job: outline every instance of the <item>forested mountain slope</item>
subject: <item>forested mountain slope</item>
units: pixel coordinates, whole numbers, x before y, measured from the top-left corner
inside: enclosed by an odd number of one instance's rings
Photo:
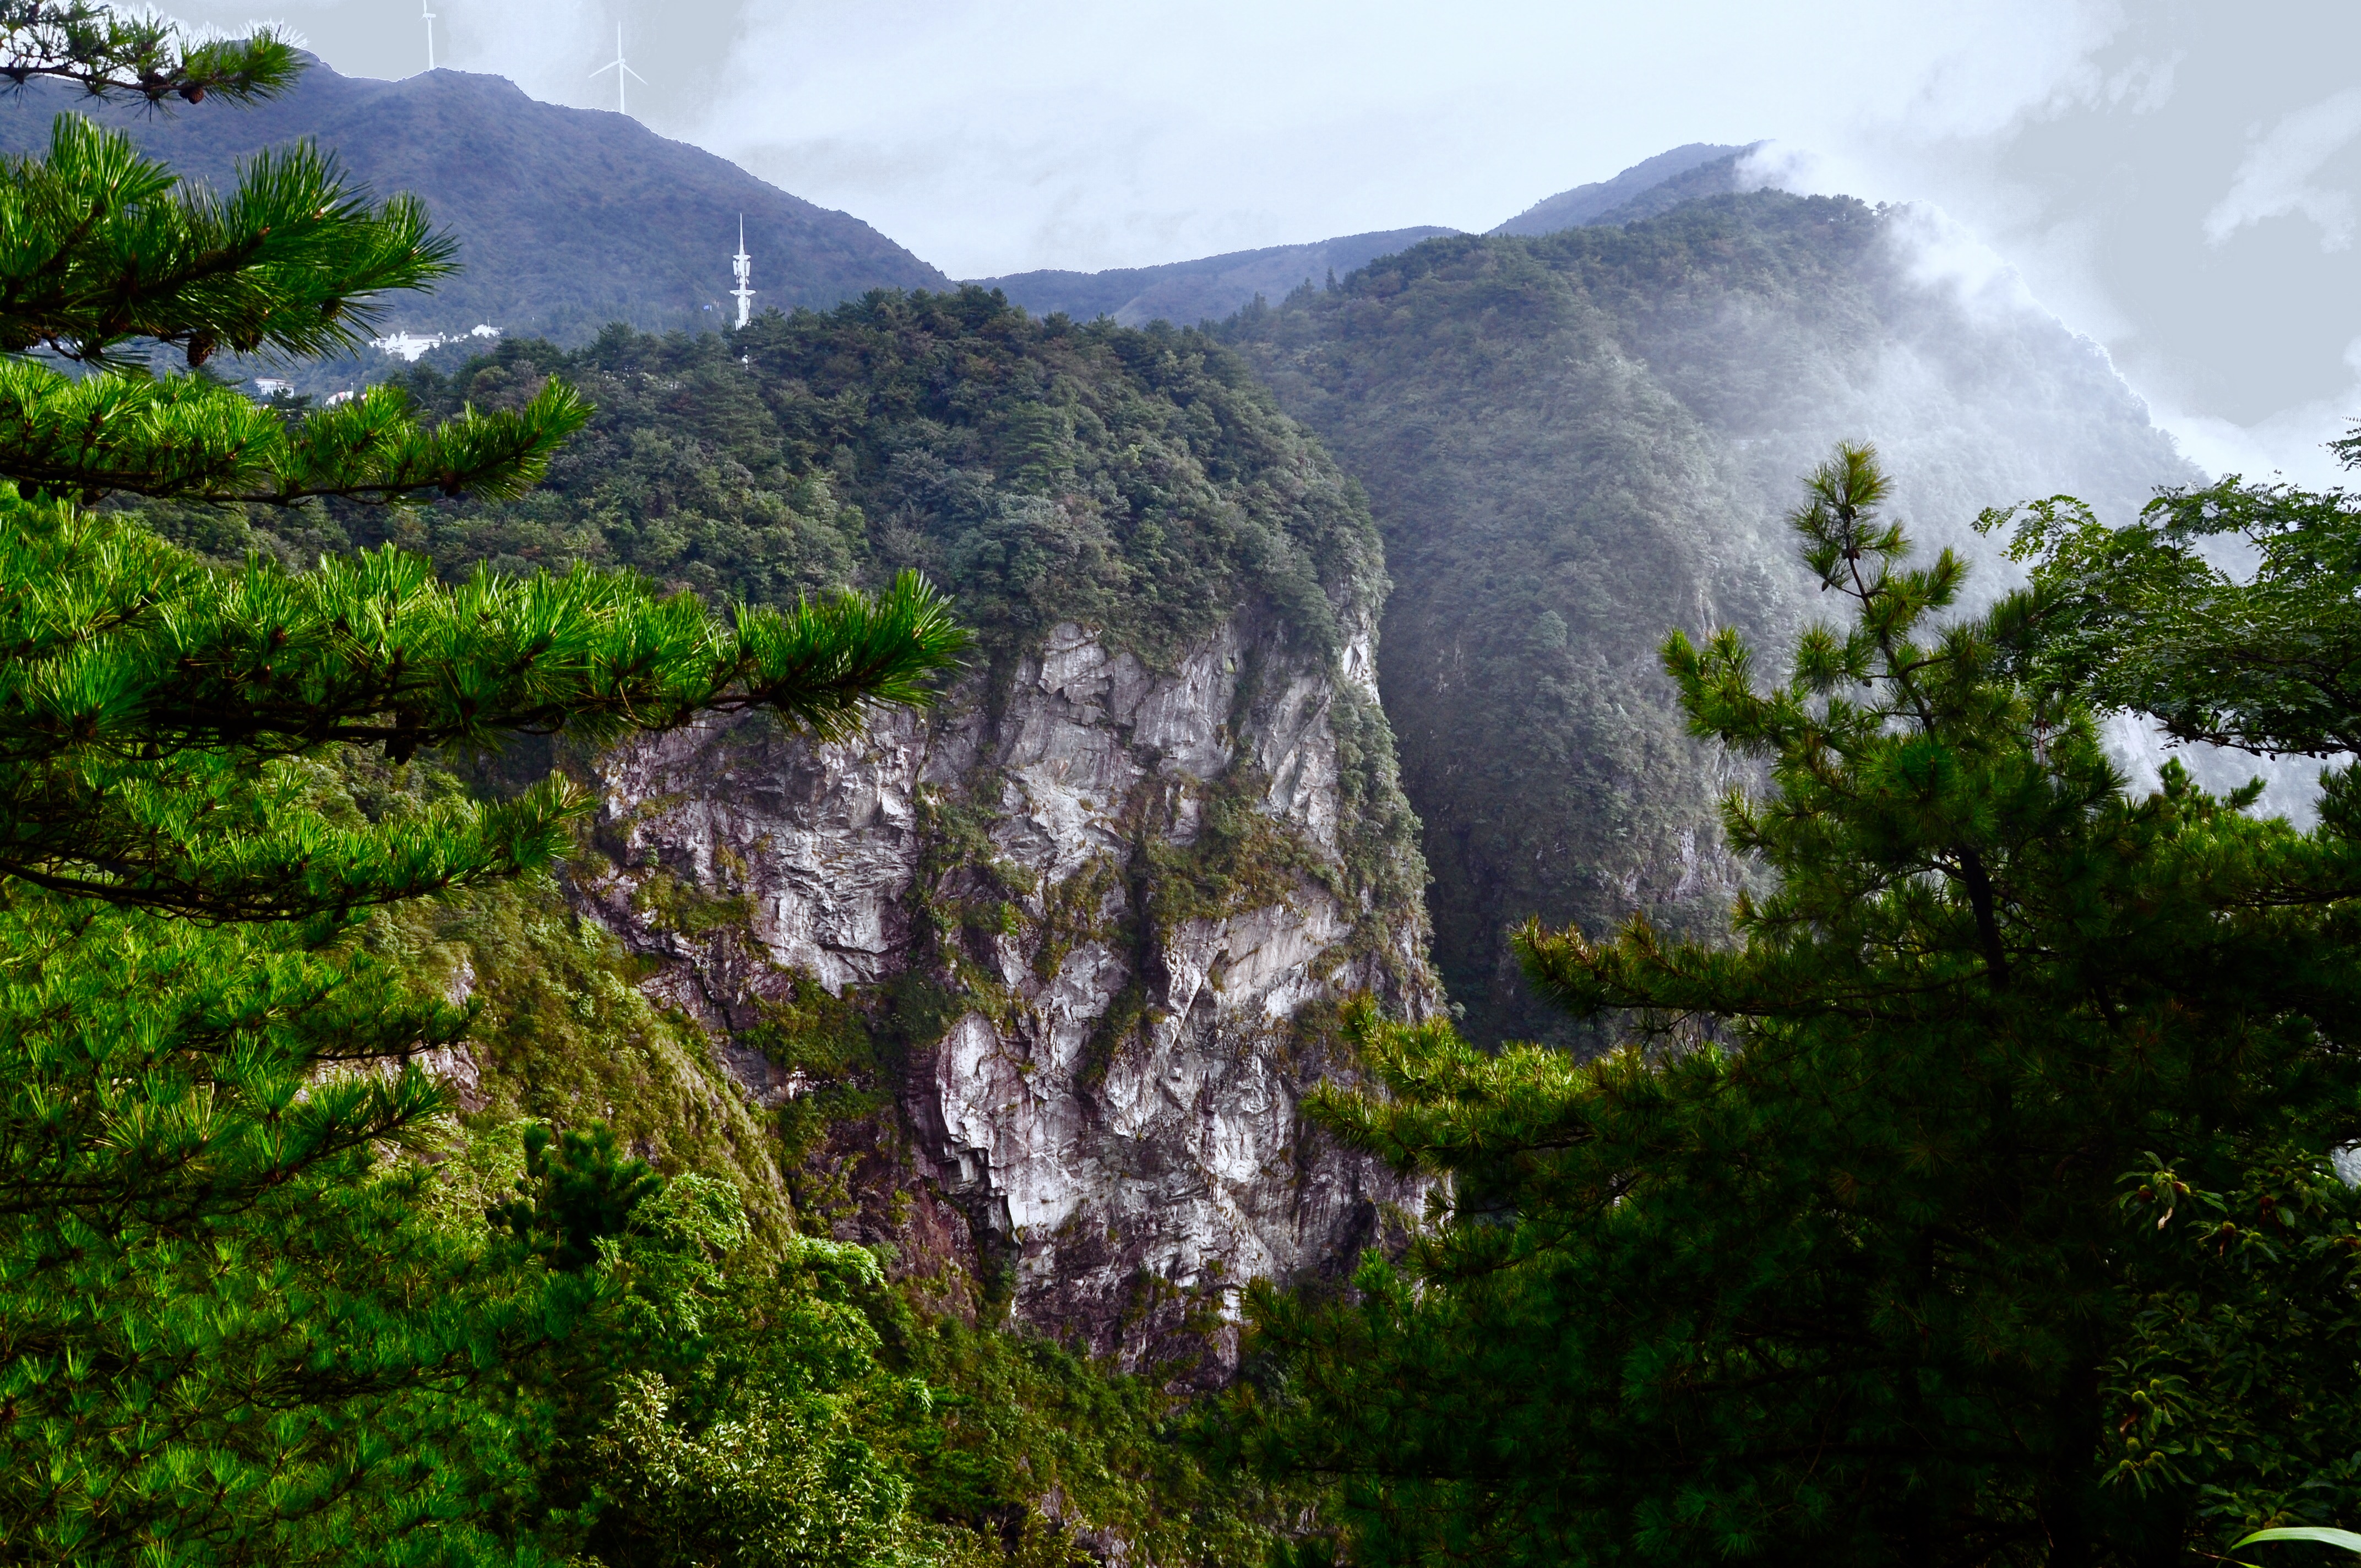
[[[1528,915],[1602,933],[1641,909],[1679,929],[1712,926],[1742,873],[1720,848],[1715,799],[1735,778],[1726,760],[1686,736],[1654,654],[1667,630],[1734,623],[1773,648],[1814,609],[1781,521],[1802,475],[1840,437],[1878,443],[1917,538],[1960,543],[1982,506],[2064,490],[2123,517],[2158,485],[2193,477],[2099,352],[2035,308],[1920,276],[1900,213],[1767,192],[1698,200],[1631,226],[1433,240],[1273,309],[1246,311],[1224,331],[1369,492],[1396,586],[1385,624],[1379,685],[1401,746],[1405,785],[1424,826],[1438,967],[1474,1037],[1565,1037],[1569,1025],[1526,993],[1503,935]]]
[[[605,801],[596,851],[575,870],[574,905],[639,956],[641,989],[702,1025],[712,1056],[689,1086],[563,1032],[551,1043],[506,988],[539,970],[494,948],[449,959],[511,1024],[457,1069],[484,1112],[615,1121],[627,1136],[686,1160],[703,1138],[758,1190],[785,1185],[803,1224],[884,1244],[960,1312],[999,1312],[1172,1377],[1213,1378],[1231,1354],[1220,1307],[1245,1280],[1345,1266],[1406,1188],[1374,1165],[1306,1136],[1295,1103],[1330,1069],[1337,1003],[1368,990],[1413,1015],[1432,1008],[1417,850],[1369,672],[1384,584],[1375,528],[1356,490],[1230,353],[1200,334],[1038,322],[972,288],[953,295],[880,295],[827,314],[768,315],[730,342],[609,332],[579,353],[513,342],[450,379],[422,367],[408,384],[429,410],[508,407],[561,372],[599,404],[594,424],[560,451],[544,487],[515,501],[247,521],[159,511],[160,524],[221,556],[257,543],[298,556],[389,538],[428,554],[448,576],[584,561],[629,565],[713,598],[764,604],[924,568],[979,636],[971,671],[930,716],[886,716],[861,741],[817,748],[747,719],[574,762]],[[736,1127],[785,1103],[797,1086],[786,1151],[748,1145]],[[467,948],[475,927],[457,916],[439,939]]]
[[[379,196],[407,191],[423,198],[436,225],[458,238],[460,271],[426,294],[391,300],[387,324],[423,334],[462,333],[479,323],[569,343],[584,342],[611,320],[655,329],[716,322],[725,300],[741,213],[761,306],[826,308],[874,288],[941,287],[944,276],[858,219],[785,193],[712,153],[660,137],[624,115],[538,103],[503,78],[440,70],[393,82],[347,77],[315,60],[283,97],[248,108],[212,105],[161,115],[124,104],[94,108],[68,91],[36,80],[0,104],[0,151],[16,155],[46,147],[52,115],[71,109],[119,127],[184,176],[226,190],[238,160],[266,148],[312,137]]]

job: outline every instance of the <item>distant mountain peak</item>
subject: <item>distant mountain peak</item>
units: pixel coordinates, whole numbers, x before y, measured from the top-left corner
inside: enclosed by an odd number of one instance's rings
[[[1703,187],[1713,182],[1694,178],[1710,166],[1726,163],[1734,170],[1737,159],[1763,144],[1759,142],[1743,146],[1697,143],[1686,144],[1642,160],[1606,181],[1582,185],[1546,198],[1488,232],[1495,235],[1540,236],[1602,221],[1621,221],[1648,215],[1677,202],[1641,203],[1648,211],[1620,212],[1653,191],[1683,201],[1697,195],[1719,193]],[[1677,192],[1664,188],[1678,185]]]
[[[260,149],[311,137],[379,198],[402,191],[421,196],[435,225],[459,239],[461,272],[425,294],[390,297],[385,327],[423,335],[463,334],[477,323],[583,342],[611,320],[655,330],[717,321],[728,289],[741,212],[754,265],[755,308],[829,307],[877,288],[948,288],[946,276],[856,218],[805,202],[707,150],[665,138],[621,114],[541,103],[504,78],[441,68],[391,82],[345,76],[315,60],[284,97],[247,108],[209,104],[159,117],[127,105],[100,106],[36,81],[0,108],[0,152],[22,154],[45,148],[52,115],[71,109],[115,126],[182,175],[226,189],[239,160]]]
[[[1276,304],[1299,286],[1348,274],[1377,258],[1400,251],[1426,239],[1460,232],[1442,227],[1422,226],[1343,236],[1306,244],[1267,247],[1160,265],[1093,272],[1043,270],[979,280],[1038,317],[1060,312],[1082,321],[1106,315],[1126,325],[1141,325],[1158,318],[1183,324],[1226,317],[1259,295]]]

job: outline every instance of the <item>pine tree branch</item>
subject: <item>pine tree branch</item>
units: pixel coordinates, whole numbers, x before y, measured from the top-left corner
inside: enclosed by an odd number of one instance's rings
[[[38,349],[94,366],[144,364],[120,345],[143,341],[176,347],[194,368],[224,347],[244,355],[315,356],[357,347],[379,321],[382,293],[423,287],[453,269],[454,241],[431,232],[424,210],[412,197],[397,196],[376,208],[350,186],[335,160],[307,143],[258,154],[240,166],[238,183],[226,196],[183,187],[167,169],[139,156],[127,136],[64,114],[54,120],[47,156],[8,160],[0,177],[0,352]]]
[[[290,421],[215,383],[195,377],[141,378],[105,375],[72,379],[32,362],[0,360],[0,472],[38,491],[92,500],[120,493],[284,505],[324,495],[387,502],[416,496],[512,496],[538,482],[558,444],[588,422],[591,408],[566,383],[551,381],[523,409],[464,413],[428,431],[416,425],[401,389],[379,385],[350,401]]]
[[[295,574],[261,558],[235,572],[206,569],[122,517],[12,502],[0,512],[0,645],[16,651],[0,667],[0,867],[60,893],[221,920],[291,919],[409,898],[548,861],[582,803],[554,785],[505,807],[456,809],[415,828],[340,831],[313,819],[262,765],[341,743],[380,744],[398,762],[426,747],[493,748],[513,732],[571,732],[590,740],[687,724],[703,714],[769,708],[822,740],[846,736],[874,704],[920,704],[965,643],[941,597],[913,574],[879,598],[850,594],[719,621],[689,595],[661,596],[642,580],[590,571],[511,579],[485,570],[456,588],[437,583],[426,564],[390,549]]]
[[[248,104],[275,96],[291,83],[302,66],[293,46],[274,29],[261,28],[245,39],[187,38],[177,23],[158,15],[128,15],[90,0],[0,0],[0,82],[16,91],[36,78],[71,82],[93,98],[138,97],[160,109],[175,99],[195,105],[210,97],[232,104]]]

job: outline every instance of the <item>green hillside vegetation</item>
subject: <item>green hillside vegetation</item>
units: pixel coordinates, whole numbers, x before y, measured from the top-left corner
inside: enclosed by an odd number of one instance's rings
[[[2086,691],[2256,751],[2337,755],[2352,738],[2358,511],[2352,497],[2234,483],[2171,493],[2119,532],[2065,505],[2037,508],[2016,539],[2034,582],[1985,618],[1959,613],[1969,573],[1949,550],[1915,567],[1872,454],[1849,447],[1814,475],[1794,521],[1837,615],[1802,632],[1779,679],[1735,631],[1669,638],[1662,659],[1697,729],[1768,766],[1764,785],[1728,803],[1727,831],[1772,874],[1735,908],[1729,938],[1683,944],[1637,918],[1619,931],[1525,928],[1517,948],[1536,988],[1577,1015],[1620,1015],[1629,1044],[1587,1062],[1543,1047],[1476,1049],[1441,1022],[1413,1029],[1364,1015],[1358,1032],[1389,1093],[1323,1091],[1313,1113],[1356,1146],[1454,1180],[1404,1258],[1366,1257],[1347,1302],[1256,1296],[1257,1376],[1233,1397],[1226,1453],[1274,1474],[1330,1479],[1334,1559],[1359,1564],[1905,1564],[2100,1568],[2220,1561],[2257,1526],[2334,1543],[2361,1514],[2351,1416],[2361,1399],[2361,1191],[2335,1168],[2361,1124],[2355,901],[2361,893],[2361,772],[2331,771],[2316,830],[2252,812],[2260,784],[2217,797],[2172,765],[2157,791],[2129,791],[2104,751]],[[2264,547],[2258,570],[2225,576],[2207,547],[2235,532]]]
[[[391,386],[429,413],[525,405],[555,375],[595,400],[597,410],[533,493],[506,499],[457,499],[395,514],[339,506],[285,513],[217,507],[149,510],[165,534],[227,560],[258,546],[289,560],[390,543],[425,554],[446,577],[584,563],[631,567],[716,601],[783,606],[806,591],[884,584],[914,568],[954,595],[983,666],[1005,670],[1062,621],[1081,622],[1159,668],[1241,609],[1272,613],[1305,658],[1333,662],[1356,630],[1375,623],[1387,590],[1379,540],[1361,492],[1228,350],[1197,331],[1033,319],[972,286],[950,295],[879,293],[829,313],[769,313],[730,338],[646,335],[618,327],[573,354],[533,341],[508,344],[448,377],[423,366]],[[1335,718],[1347,741],[1344,874],[1367,919],[1396,929],[1422,927],[1414,821],[1401,795],[1387,717],[1340,680]]]
[[[471,1007],[457,1121],[425,1201],[457,1234],[476,1229],[486,1208],[514,1201],[535,1127],[606,1131],[653,1176],[670,1173],[743,1218],[721,1238],[712,1276],[697,1282],[697,1332],[627,1356],[629,1398],[673,1400],[665,1429],[641,1415],[643,1447],[577,1478],[615,1497],[609,1526],[585,1534],[560,1519],[538,1533],[544,1546],[586,1541],[610,1568],[708,1561],[804,1562],[794,1554],[727,1556],[764,1509],[807,1509],[808,1498],[732,1483],[744,1456],[712,1449],[713,1422],[746,1420],[727,1384],[750,1375],[800,1379],[843,1436],[870,1449],[865,1473],[892,1506],[892,1529],[848,1542],[839,1562],[983,1568],[1006,1561],[1035,1568],[1087,1563],[1072,1531],[1107,1532],[1158,1563],[1259,1563],[1275,1523],[1309,1499],[1304,1488],[1215,1473],[1170,1439],[1186,1407],[1150,1376],[1122,1376],[1046,1337],[1010,1330],[983,1307],[983,1282],[964,1275],[889,1282],[876,1252],[817,1237],[841,1207],[884,1203],[879,1193],[845,1191],[841,1174],[800,1162],[840,1122],[884,1114],[888,1142],[911,1002],[803,990],[752,1036],[776,1060],[811,1073],[815,1090],[772,1117],[747,1105],[702,1025],[642,993],[647,964],[570,907],[559,879],[544,875],[380,914],[363,934],[363,948],[435,992],[466,992]],[[357,807],[381,814],[393,799],[464,792],[453,774],[421,763],[398,772],[353,757],[338,772]],[[543,1375],[555,1383],[598,1387],[601,1376],[570,1357]],[[729,1508],[699,1511],[683,1491],[720,1486]],[[816,1379],[808,1343],[816,1329],[838,1339]],[[648,1541],[634,1532],[657,1515],[673,1538]],[[702,1432],[709,1459],[679,1448],[681,1435]],[[818,1310],[840,1317],[798,1329],[794,1315]],[[562,1490],[541,1506],[584,1501]]]
[[[1895,477],[1899,504],[1949,543],[1993,495],[2075,492],[2117,516],[2189,474],[2100,356],[2043,316],[1980,305],[1916,280],[1894,233],[1902,217],[1851,202],[1765,192],[1698,201],[1648,221],[1543,236],[1437,238],[1272,308],[1247,310],[1220,330],[1367,490],[1395,583],[1380,646],[1380,692],[1400,744],[1404,786],[1423,824],[1437,964],[1471,1038],[1598,1043],[1588,1028],[1533,999],[1507,938],[1528,916],[1604,930],[1642,907],[1672,931],[1715,931],[1745,873],[1720,845],[1714,802],[1743,771],[1694,739],[1653,652],[1668,623],[1732,624],[1775,650],[1815,597],[1785,550],[1778,521],[1794,481],[1839,437],[1873,438]]]
[[[1908,218],[1841,201],[1719,195],[1625,227],[1437,241],[1210,333],[1033,319],[986,291],[871,295],[719,338],[609,331],[576,351],[528,342],[328,408],[258,407],[203,374],[221,356],[346,352],[386,299],[444,276],[449,258],[415,202],[364,200],[305,150],[255,165],[235,202],[195,196],[120,136],[71,116],[1,177],[0,630],[0,1561],[171,1568],[232,1563],[607,1568],[1440,1568],[1450,1563],[2144,1568],[2361,1540],[2361,1190],[2341,1169],[2361,1143],[2361,498],[2268,484],[2169,485],[2122,528],[2109,516],[2175,469],[2104,364],[2044,320],[1927,285],[1900,245]],[[1010,1322],[994,1263],[840,1222],[920,1212],[897,1095],[952,1015],[994,1001],[957,943],[1019,918],[988,839],[991,776],[922,801],[912,970],[872,991],[773,970],[733,1039],[656,1000],[653,964],[572,903],[597,865],[584,757],[717,717],[851,741],[879,711],[999,701],[1011,670],[1071,620],[1159,668],[1241,611],[1329,671],[1379,613],[1467,1020],[1389,1021],[1368,1002],[1297,1019],[1297,1047],[1348,1037],[1372,1078],[1317,1089],[1305,1112],[1347,1147],[1435,1180],[1423,1223],[1341,1281],[1246,1287],[1242,1375],[1210,1400],[1184,1398],[1186,1360],[1118,1372]],[[1301,876],[1414,933],[1422,868],[1384,718],[1339,680],[1344,864],[1257,812],[1244,772],[1211,783],[1193,842],[1138,841],[1129,927],[1252,906]],[[77,0],[0,0],[12,71],[135,104],[267,101],[302,69],[275,36],[188,45],[170,20]],[[2126,709],[2184,739],[2334,761],[2306,830],[2168,767],[2157,790],[2127,787],[2099,729]],[[639,894],[671,936],[745,921],[743,901],[656,875]],[[731,1078],[751,1050],[805,1083],[774,1113]],[[1798,447],[1855,420],[1894,455],[1843,444],[1793,492]],[[1043,935],[1071,938],[1104,883],[1079,876]],[[1375,510],[1286,406],[1365,463]],[[1380,522],[1405,586],[1389,612]]]
[[[393,386],[427,417],[527,406],[556,379],[597,405],[533,491],[509,498],[458,498],[402,510],[146,503],[141,515],[168,536],[225,562],[254,549],[294,563],[390,543],[423,554],[446,579],[589,565],[631,568],[713,601],[790,606],[805,594],[892,581],[914,565],[951,592],[986,679],[1070,619],[1160,664],[1239,609],[1260,606],[1314,662],[1374,617],[1385,587],[1375,529],[1358,492],[1227,352],[1199,333],[1037,320],[972,288],[953,295],[877,295],[826,313],[769,314],[728,341],[609,331],[581,351],[516,341],[446,377],[423,367]],[[895,1180],[899,1124],[895,1094],[906,1052],[930,1044],[958,1010],[925,973],[902,987],[832,999],[805,980],[743,1041],[810,1075],[815,1091],[774,1119],[750,1112],[702,1028],[646,1001],[644,965],[568,909],[560,883],[541,880],[380,916],[367,941],[432,990],[471,995],[465,1141],[447,1167],[489,1191],[521,1174],[524,1128],[606,1126],[656,1171],[727,1179],[749,1223],[741,1268],[760,1272],[838,1220],[908,1201],[845,1184]],[[1063,1536],[1038,1513],[1051,1497],[1071,1528],[1112,1531],[1162,1562],[1256,1562],[1277,1508],[1249,1478],[1217,1480],[1158,1433],[1180,1410],[1153,1377],[1118,1378],[1047,1340],[996,1328],[992,1279],[958,1270],[861,1294],[885,1367],[940,1390],[940,1410],[862,1429],[903,1456],[911,1518],[953,1530],[990,1522],[1012,1550],[1060,1561]],[[1418,923],[1415,830],[1392,778],[1389,737],[1373,707],[1356,734],[1359,772],[1347,784],[1349,875],[1384,921]],[[1270,870],[1220,867],[1202,854],[1164,857],[1138,891],[1146,919]],[[357,800],[459,787],[423,763],[399,782],[356,762],[342,775]],[[945,878],[988,850],[954,802],[934,864]],[[675,888],[687,929],[745,918],[743,909]],[[522,752],[471,777],[530,776]]]
[[[11,166],[0,199],[16,247],[0,342],[82,361],[79,378],[19,356],[0,366],[6,658],[0,662],[0,896],[7,1067],[0,1170],[0,1555],[69,1563],[1051,1563],[1073,1555],[1042,1498],[1172,1557],[1244,1562],[1257,1536],[1155,1433],[1170,1401],[1055,1349],[915,1313],[869,1249],[802,1235],[777,1137],[727,1085],[701,1029],[649,1003],[612,938],[571,917],[549,872],[592,802],[561,777],[478,799],[431,760],[494,751],[519,730],[594,746],[707,714],[763,710],[814,736],[851,735],[872,705],[922,703],[969,641],[915,575],[886,573],[879,594],[789,595],[727,619],[632,572],[452,570],[390,550],[306,551],[245,521],[257,502],[311,546],[370,513],[346,502],[519,496],[588,413],[574,388],[544,375],[527,396],[423,422],[392,389],[324,411],[261,410],[202,376],[112,369],[134,335],[201,366],[221,346],[297,355],[348,346],[383,291],[420,287],[445,265],[414,203],[347,201],[333,166],[299,153],[269,165],[225,208],[189,197],[121,137],[66,118],[45,159]],[[283,89],[299,63],[271,37],[184,50],[170,23],[72,5],[0,15],[16,59],[95,93],[247,100]],[[812,997],[798,1031],[854,1036],[863,1024]],[[139,512],[207,553],[156,537]]]
[[[1163,663],[1242,607],[1266,603],[1314,655],[1338,648],[1351,616],[1373,610],[1384,590],[1380,543],[1356,490],[1230,353],[1198,333],[1038,320],[972,287],[951,295],[879,293],[832,312],[767,315],[731,337],[652,336],[615,327],[572,354],[538,340],[510,343],[448,376],[424,366],[392,383],[427,415],[523,405],[555,375],[580,389],[597,411],[532,494],[499,500],[461,499],[408,512],[181,510],[162,522],[178,538],[227,558],[256,543],[290,557],[391,542],[423,552],[451,577],[484,563],[511,572],[582,561],[631,567],[717,600],[781,605],[809,590],[880,583],[914,567],[954,592],[989,661],[1019,656],[1063,620],[1092,626],[1153,663]]]
[[[871,1254],[789,1236],[755,1256],[740,1187],[697,1172],[664,1179],[616,1150],[611,1132],[523,1129],[514,1167],[453,1154],[446,1092],[417,1058],[463,1048],[474,1017],[370,931],[375,913],[501,887],[547,868],[590,803],[556,778],[493,802],[401,787],[421,749],[479,750],[521,729],[600,742],[708,713],[763,709],[818,735],[851,733],[868,705],[920,703],[965,641],[918,579],[723,620],[632,576],[580,571],[437,584],[423,562],[384,550],[290,571],[265,555],[214,566],[90,501],[105,495],[400,500],[418,493],[517,494],[586,413],[562,382],[508,411],[468,412],[421,428],[390,394],[288,420],[194,374],[152,376],[116,366],[142,339],[199,367],[220,347],[296,355],[350,345],[377,295],[423,286],[446,265],[413,203],[355,201],[329,165],[301,151],[258,165],[231,202],[192,199],[120,137],[61,115],[45,157],[11,163],[0,190],[9,248],[0,366],[0,872],[5,1090],[0,1119],[0,1551],[16,1562],[524,1562],[597,1549],[627,1563],[722,1549],[736,1561],[866,1561],[926,1537],[889,1442],[927,1395],[876,1365],[877,1335],[851,1297],[879,1281]],[[273,37],[183,49],[170,23],[67,5],[0,14],[14,62],[94,94],[246,101],[283,89],[298,64]],[[373,752],[384,784],[357,796],[337,775],[365,776]],[[37,346],[86,372],[71,378],[22,354]]]
[[[1034,319],[972,286],[951,295],[878,293],[829,313],[769,313],[730,338],[643,335],[618,326],[572,354],[536,341],[513,342],[447,376],[423,366],[390,386],[428,414],[525,406],[555,376],[596,402],[588,427],[554,456],[546,481],[531,494],[387,512],[339,506],[285,511],[231,507],[150,508],[146,516],[169,537],[225,560],[257,547],[290,561],[390,543],[423,554],[451,579],[486,565],[509,573],[581,563],[631,567],[716,601],[785,606],[804,592],[885,584],[914,568],[954,595],[983,666],[1005,670],[1062,621],[1079,622],[1159,668],[1242,609],[1274,614],[1296,650],[1317,663],[1377,619],[1387,591],[1380,542],[1359,488],[1271,399],[1236,356],[1197,331]],[[1344,874],[1367,919],[1396,928],[1422,927],[1414,821],[1401,795],[1387,717],[1340,680],[1335,718],[1347,741]]]

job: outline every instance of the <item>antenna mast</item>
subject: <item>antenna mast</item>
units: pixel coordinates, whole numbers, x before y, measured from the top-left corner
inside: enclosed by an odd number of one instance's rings
[[[625,94],[625,77],[639,80],[646,85],[646,80],[630,68],[625,61],[623,47],[622,25],[619,20],[617,27],[617,58],[590,73],[591,80],[609,70],[617,71],[618,100],[619,113],[628,114]]]
[[[741,329],[749,324],[752,300],[757,292],[751,288],[751,258],[745,248],[742,213],[740,221],[740,244],[733,260],[733,273],[738,286],[730,292],[738,302],[736,327]]]
[[[422,16],[426,33],[427,70],[431,71],[435,69],[434,60],[433,22],[436,15],[427,8],[432,0],[422,0]]]

